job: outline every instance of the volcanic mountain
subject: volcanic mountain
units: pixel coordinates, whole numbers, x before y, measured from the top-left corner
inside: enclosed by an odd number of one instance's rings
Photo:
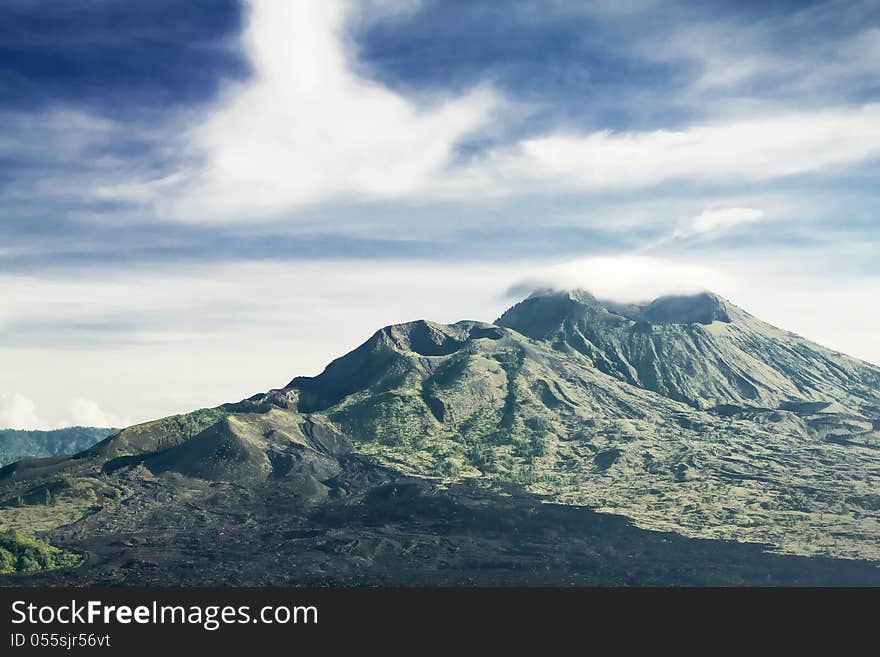
[[[880,369],[766,324],[714,293],[662,298],[641,305],[602,301],[584,291],[540,291],[509,309],[493,324],[465,320],[448,326],[422,320],[383,328],[354,351],[330,363],[318,377],[295,377],[288,385],[236,403],[130,427],[73,458],[23,462],[0,469],[0,521],[15,526],[29,525],[63,546],[86,551],[114,536],[143,541],[144,528],[163,523],[201,537],[217,528],[216,505],[234,509],[242,529],[276,537],[282,524],[290,547],[293,556],[306,549],[295,538],[324,544],[327,518],[344,519],[357,544],[343,560],[347,569],[363,547],[362,563],[385,563],[388,584],[406,581],[404,563],[423,550],[421,568],[466,554],[459,543],[441,548],[435,539],[403,547],[397,534],[384,548],[374,532],[376,517],[358,535],[351,520],[377,507],[394,516],[396,530],[418,534],[426,508],[446,503],[429,536],[463,526],[460,511],[473,523],[478,510],[496,506],[498,513],[549,513],[548,509],[588,509],[627,517],[641,547],[662,535],[703,547],[729,565],[731,545],[754,543],[793,555],[880,561]],[[487,579],[472,569],[444,582],[524,583],[529,578]],[[119,566],[102,581],[152,581]],[[493,538],[496,553],[526,539],[515,533]],[[54,491],[51,509],[36,503],[45,488]],[[743,575],[699,582],[751,582]],[[483,573],[494,572],[492,557],[482,555]],[[364,583],[364,579],[331,578],[330,582]],[[682,583],[644,576],[642,582]],[[470,541],[483,530],[469,525]],[[589,583],[617,582],[613,577],[598,578]],[[192,510],[192,518],[180,513],[180,504]],[[566,538],[570,548],[584,536]]]
[[[572,349],[585,356],[597,369],[616,378],[699,408],[738,405],[776,408],[814,402],[840,403],[839,409],[878,417],[878,369],[824,348],[761,321],[715,294],[705,293],[692,296],[662,297],[643,305],[625,305],[599,301],[584,291],[556,293],[537,293],[505,312],[497,323],[534,339],[552,342],[556,347]]]

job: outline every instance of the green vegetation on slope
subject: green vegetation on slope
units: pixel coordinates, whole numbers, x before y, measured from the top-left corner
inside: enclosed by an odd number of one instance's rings
[[[33,572],[74,566],[79,563],[80,557],[73,553],[51,546],[46,542],[15,530],[0,531],[0,574]]]
[[[172,447],[188,440],[202,431],[227,417],[231,413],[221,408],[207,408],[184,414],[171,416],[153,421],[131,426],[122,430],[108,439],[94,446],[89,452],[109,457],[144,454]]]

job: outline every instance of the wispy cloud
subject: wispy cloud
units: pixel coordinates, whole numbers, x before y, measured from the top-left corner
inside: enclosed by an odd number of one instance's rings
[[[584,135],[570,134],[549,135],[527,139],[512,147],[505,147],[480,158],[468,169],[454,177],[453,192],[460,189],[491,190],[513,193],[527,185],[541,186],[545,189],[594,190],[643,188],[673,181],[724,185],[767,180],[846,167],[880,156],[880,103],[857,108],[844,108],[808,113],[790,113],[769,117],[693,126],[686,129],[620,133],[601,131]]]
[[[124,427],[131,424],[131,420],[127,417],[105,412],[95,401],[81,398],[75,398],[70,403],[68,407],[69,416],[56,423],[60,426],[69,426],[116,427]]]
[[[726,232],[738,226],[753,224],[763,220],[766,216],[763,210],[752,208],[732,207],[730,208],[708,209],[684,222],[682,226],[673,233],[674,238],[702,237],[713,236]]]

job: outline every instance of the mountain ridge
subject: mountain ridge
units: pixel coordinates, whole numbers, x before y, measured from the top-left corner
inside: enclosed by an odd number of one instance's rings
[[[633,321],[644,321],[655,324],[686,323],[710,324],[714,321],[730,322],[729,310],[731,306],[741,315],[747,314],[717,293],[707,290],[691,294],[666,294],[641,302],[625,302],[599,298],[587,290],[580,288],[563,289],[545,288],[533,292],[521,302],[513,306],[493,323],[498,324],[502,318],[521,304],[536,300],[557,297],[585,306],[593,306]]]
[[[491,491],[513,485],[548,502],[625,515],[640,528],[698,538],[762,543],[786,553],[880,560],[880,374],[880,368],[837,353],[764,323],[716,294],[664,297],[640,305],[603,302],[583,290],[534,294],[505,312],[495,324],[465,320],[448,325],[423,320],[387,326],[313,377],[295,377],[285,386],[240,401],[127,428],[70,460],[22,463],[0,470],[0,519],[19,523],[34,517],[47,533],[60,531],[62,520],[75,530],[87,505],[70,488],[112,506],[118,496],[142,501],[140,490],[200,481],[259,490],[275,481],[294,492],[303,508],[316,508],[353,495],[356,487],[384,478],[367,463],[441,486],[473,481]],[[53,514],[13,508],[10,501],[64,478],[74,486],[60,489]]]

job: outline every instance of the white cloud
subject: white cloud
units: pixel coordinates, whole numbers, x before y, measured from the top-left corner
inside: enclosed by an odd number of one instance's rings
[[[753,208],[732,207],[730,208],[708,209],[684,223],[672,236],[677,238],[702,237],[724,233],[738,226],[752,224],[762,221],[765,216],[765,211]]]
[[[228,89],[221,100],[188,133],[184,150],[193,167],[152,183],[109,186],[99,191],[103,197],[154,201],[157,214],[184,221],[243,220],[273,216],[297,206],[337,198],[379,198],[404,196],[422,189],[450,163],[456,143],[488,123],[496,99],[489,89],[476,89],[462,97],[411,100],[368,79],[356,66],[355,55],[344,30],[358,6],[351,2],[328,0],[318,3],[281,0],[250,0],[250,18],[241,42],[254,70],[252,79]],[[372,5],[385,11],[405,10],[408,3],[386,2]]]
[[[78,398],[71,401],[68,408],[69,412],[69,419],[61,424],[72,426],[113,427],[123,427],[128,426],[131,422],[121,417],[104,412],[96,402],[91,400]]]
[[[735,110],[712,106],[713,119],[679,129],[623,132],[605,130],[587,133],[551,131],[498,147],[463,161],[455,156],[457,146],[472,136],[483,136],[520,110],[485,85],[459,96],[410,98],[371,79],[347,31],[355,21],[389,20],[417,5],[409,0],[374,0],[367,4],[333,0],[320,3],[250,0],[249,22],[240,42],[255,74],[247,81],[229,86],[216,103],[187,120],[188,128],[168,138],[186,163],[162,179],[145,182],[131,177],[98,187],[98,197],[141,202],[159,217],[198,223],[285,219],[301,207],[335,201],[395,199],[469,201],[529,194],[620,192],[679,182],[728,186],[833,171],[880,157],[880,104],[801,111],[760,102],[744,114],[741,99],[730,104]],[[706,77],[726,86],[753,78],[767,62],[721,55],[713,38],[694,43],[689,37],[669,45],[665,56],[675,60],[683,51],[707,61]],[[868,30],[859,36],[858,53],[874,52],[877,38]],[[760,35],[750,35],[747,42],[758,44]]]
[[[43,430],[74,426],[113,427],[123,427],[132,424],[127,418],[105,413],[95,401],[79,398],[73,399],[63,407],[56,404],[57,398],[43,399],[43,406],[50,412],[48,416],[37,413],[37,404],[32,398],[18,393],[2,393],[0,397],[0,428],[7,428],[27,430]],[[26,385],[33,384],[25,377],[18,377]]]
[[[17,393],[2,393],[0,397],[0,428],[27,429],[34,429],[45,428],[46,422],[36,414],[36,406],[34,400]]]
[[[677,293],[688,293],[724,288],[729,281],[723,274],[706,266],[689,264],[655,257],[623,255],[582,258],[560,264],[534,268],[530,273],[514,285],[515,297],[535,288],[546,287],[556,289],[584,289],[601,298],[632,302],[647,301],[664,294]]]
[[[870,104],[859,108],[783,114],[775,116],[693,126],[685,129],[618,133],[605,130],[584,135],[562,134],[536,137],[496,151],[472,164],[470,169],[455,176],[451,190],[470,189],[493,189],[506,193],[528,186],[534,189],[563,189],[587,191],[648,187],[674,181],[706,182],[728,184],[766,180],[841,168],[880,156],[880,104]]]

